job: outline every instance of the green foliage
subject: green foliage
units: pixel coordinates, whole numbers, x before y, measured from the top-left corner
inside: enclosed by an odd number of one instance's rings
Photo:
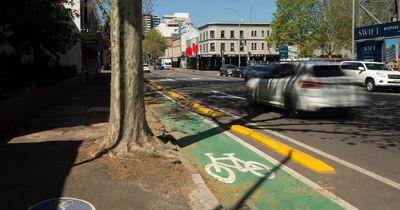
[[[59,53],[64,53],[77,41],[77,35],[73,33],[74,27],[72,20],[75,14],[72,9],[66,9],[63,4],[68,5],[73,5],[73,0],[18,0],[0,0],[2,7],[7,9],[2,10],[0,17],[0,45],[7,44],[11,45],[18,60],[23,54],[34,55],[35,62],[45,63],[49,61],[49,56],[58,58]]]
[[[165,39],[158,30],[154,29],[153,29],[148,32],[144,34],[143,47],[143,54],[146,55],[150,53],[152,57],[151,63],[153,63],[155,59],[163,55],[166,48],[166,41]]]
[[[317,0],[277,0],[276,3],[277,7],[277,11],[274,15],[274,18],[271,25],[272,29],[272,35],[270,41],[275,42],[277,46],[292,45],[300,45],[300,50],[301,56],[306,56],[310,54],[312,50],[310,50],[313,37],[316,32],[319,20],[319,9],[318,11],[319,1]]]
[[[312,38],[314,46],[315,46],[322,50],[323,54],[332,55],[339,50],[344,49],[351,50],[352,10],[352,2],[347,0],[330,0],[325,3],[321,3],[319,7],[319,19],[314,36]]]

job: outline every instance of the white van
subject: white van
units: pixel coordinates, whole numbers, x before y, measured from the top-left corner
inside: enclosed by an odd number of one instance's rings
[[[341,63],[341,68],[345,74],[352,77],[355,83],[365,86],[367,90],[371,92],[376,90],[377,88],[382,87],[392,88],[396,92],[400,92],[400,72],[395,71],[383,63],[377,62],[353,61],[345,61]]]
[[[172,69],[172,59],[167,58],[163,58],[162,60],[161,58],[161,69]]]

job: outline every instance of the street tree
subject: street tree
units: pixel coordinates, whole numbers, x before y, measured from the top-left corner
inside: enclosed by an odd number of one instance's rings
[[[152,148],[157,142],[153,140],[152,135],[145,118],[144,91],[144,78],[142,64],[143,64],[142,49],[142,0],[111,0],[111,46],[112,64],[111,92],[110,111],[109,128],[107,137],[103,140],[104,146],[108,146],[108,150],[112,151],[121,156],[125,156],[131,151],[143,148]]]
[[[312,38],[314,45],[321,50],[323,54],[329,55],[329,56],[339,52],[340,50],[344,49],[351,50],[351,33],[348,32],[352,30],[351,14],[352,16],[352,6],[351,1],[345,0],[329,0],[321,3],[319,7],[318,18],[318,24],[315,31],[314,35]]]
[[[144,37],[143,46],[143,52],[150,55],[151,56],[150,63],[153,63],[155,58],[157,58],[163,55],[166,48],[166,41],[159,31],[155,29],[151,29],[151,30],[146,33],[145,33]]]
[[[318,23],[318,10],[319,0],[276,0],[277,10],[274,14],[271,26],[272,30],[272,35],[269,41],[274,42],[277,46],[294,45],[298,45],[300,48],[300,56],[306,56],[312,53],[312,38],[315,34],[315,30]]]

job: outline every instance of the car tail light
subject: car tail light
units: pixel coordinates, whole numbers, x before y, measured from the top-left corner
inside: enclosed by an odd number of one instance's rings
[[[301,84],[301,88],[319,88],[321,85],[321,83],[312,81],[300,81],[299,83]]]

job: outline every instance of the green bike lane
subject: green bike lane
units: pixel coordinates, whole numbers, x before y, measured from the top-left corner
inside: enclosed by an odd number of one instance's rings
[[[163,101],[152,107],[159,114],[159,118],[166,128],[168,132],[173,133],[180,147],[183,154],[200,173],[209,187],[224,207],[230,207],[238,205],[241,201],[245,199],[245,204],[249,206],[253,206],[259,209],[334,209],[355,208],[335,196],[329,196],[304,183],[284,169],[284,164],[291,158],[283,157],[282,163],[277,162],[273,163],[245,146],[241,143],[225,133],[222,129],[205,122],[204,118],[196,114],[183,109],[173,102]]]

